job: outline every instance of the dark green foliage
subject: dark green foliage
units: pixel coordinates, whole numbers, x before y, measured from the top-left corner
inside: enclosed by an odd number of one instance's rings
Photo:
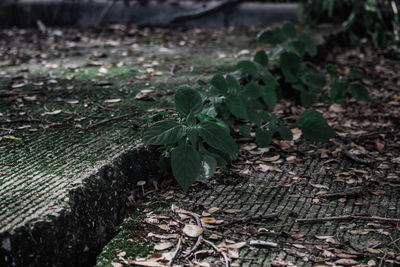
[[[332,138],[336,136],[335,132],[327,123],[323,117],[319,112],[313,110],[309,110],[302,113],[300,117],[302,122],[298,125],[302,131],[303,136],[308,140],[316,142],[325,142]]]
[[[361,84],[357,82],[350,84],[351,92],[352,95],[356,100],[361,101],[367,101],[367,102],[371,101],[371,99],[368,92],[365,87]]]
[[[169,163],[174,176],[185,192],[196,181],[203,181],[213,176],[217,166],[224,168],[229,161],[237,158],[239,150],[231,135],[232,129],[237,129],[242,136],[254,136],[258,146],[263,147],[268,146],[274,137],[292,141],[293,135],[287,122],[297,116],[292,116],[286,119],[270,112],[279,101],[277,89],[289,86],[297,92],[302,106],[310,106],[317,100],[321,91],[326,85],[326,78],[322,71],[304,59],[306,53],[312,56],[316,54],[316,46],[311,37],[303,33],[299,33],[293,24],[286,22],[280,27],[260,33],[258,37],[260,42],[280,45],[276,51],[268,54],[263,50],[258,51],[251,60],[241,60],[236,67],[236,71],[226,75],[217,74],[209,82],[198,81],[199,86],[207,90],[197,90],[187,86],[180,87],[175,96],[175,107],[178,114],[162,113],[170,118],[156,122],[144,132],[143,141],[148,144],[162,146],[163,153],[160,163],[167,170]],[[355,70],[345,79],[339,75],[336,67],[331,65],[326,69],[333,81],[330,92],[330,101],[344,102],[349,84],[352,96],[358,100],[370,100],[368,92],[359,81],[369,78],[360,71]],[[308,110],[299,115],[300,123],[295,125],[301,129],[305,139],[315,142],[324,142],[337,135],[318,111]],[[275,69],[269,69],[271,61]]]
[[[202,163],[202,159],[200,154],[193,146],[186,143],[177,147],[172,151],[171,156],[171,161],[172,171],[175,178],[181,186],[185,193],[190,186],[198,179],[200,175],[200,171]]]

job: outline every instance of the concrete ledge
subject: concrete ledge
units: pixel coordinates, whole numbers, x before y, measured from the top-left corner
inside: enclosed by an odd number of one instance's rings
[[[166,1],[151,0],[144,6],[137,3],[126,5],[122,2],[98,1],[89,2],[63,1],[42,1],[22,0],[17,2],[13,1],[7,1],[0,4],[0,27],[36,27],[38,20],[49,26],[88,26],[115,23],[129,23],[142,25],[161,26],[219,27],[230,26],[264,26],[284,21],[297,21],[297,4],[270,4],[255,2],[227,1],[209,1],[205,3],[190,1],[184,1],[177,4],[171,4]]]
[[[96,255],[115,233],[116,229],[126,214],[126,204],[129,196],[134,196],[137,189],[136,184],[138,180],[156,179],[158,174],[156,163],[158,158],[157,152],[153,149],[139,145],[121,153],[83,177],[75,189],[71,190],[68,196],[68,205],[60,207],[49,212],[39,220],[32,221],[10,231],[0,232],[0,266],[86,266],[94,264]]]

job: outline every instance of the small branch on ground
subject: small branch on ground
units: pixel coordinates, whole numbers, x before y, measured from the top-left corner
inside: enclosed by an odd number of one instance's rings
[[[264,247],[277,248],[278,246],[278,244],[274,242],[265,241],[261,240],[251,240],[249,243],[250,246],[259,246]]]
[[[224,227],[232,225],[238,223],[245,223],[251,221],[259,221],[268,220],[272,220],[278,217],[279,215],[279,213],[271,213],[273,214],[261,215],[249,216],[232,220],[232,221],[227,222],[220,225],[217,227]]]
[[[183,257],[188,257],[198,249],[201,244],[201,243],[203,240],[203,238],[201,234],[197,239],[195,245],[189,250],[185,253],[184,253]]]
[[[373,162],[369,160],[365,159],[363,159],[359,157],[358,156],[353,154],[349,151],[347,147],[344,147],[342,151],[345,156],[350,159],[358,163],[364,164],[367,165],[371,165]]]
[[[329,199],[333,199],[347,197],[357,197],[365,193],[366,192],[364,187],[357,187],[346,190],[342,192],[330,193],[326,193],[319,195],[319,197]]]
[[[92,124],[87,126],[83,129],[87,130],[91,128],[96,127],[103,124],[107,123],[111,121],[122,119],[130,116],[136,115],[139,113],[135,112],[133,113],[127,114],[115,117],[108,119],[103,120]]]
[[[375,217],[373,216],[369,217],[365,216],[347,215],[343,216],[337,216],[331,217],[317,218],[301,219],[297,219],[296,222],[303,223],[314,223],[332,221],[340,221],[353,220],[372,221],[376,221],[390,223],[399,223],[400,219],[392,218]]]
[[[178,252],[179,252],[181,246],[182,238],[181,236],[178,242],[177,247],[168,263],[171,266],[176,257]]]
[[[188,257],[199,248],[203,239],[203,236],[201,235],[197,238],[196,242],[193,247],[189,250],[183,255],[185,258]],[[194,218],[196,222],[196,224],[200,227],[202,227],[202,224],[199,215],[195,214],[197,213],[189,212],[188,214]]]
[[[7,124],[22,123],[28,123],[41,122],[41,120],[35,119],[31,119],[27,120],[21,120],[5,121],[0,121],[0,125],[3,124]]]
[[[205,239],[202,240],[209,245],[218,253],[222,255],[225,261],[225,266],[228,267],[230,266],[230,263],[227,255],[214,244],[210,241]]]

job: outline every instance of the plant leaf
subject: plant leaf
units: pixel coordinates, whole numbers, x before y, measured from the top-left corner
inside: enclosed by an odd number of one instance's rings
[[[242,100],[238,96],[231,94],[229,94],[226,98],[226,103],[230,111],[234,116],[238,118],[247,119],[247,113],[246,108]]]
[[[200,96],[199,92],[189,86],[185,85],[179,88],[175,95],[175,106],[177,111],[181,114],[186,117],[191,112],[195,115],[201,112],[201,111],[203,107],[201,95]]]
[[[300,57],[303,57],[305,53],[306,49],[306,44],[303,42],[299,40],[296,40],[292,42],[288,45],[288,50],[294,50],[298,53]]]
[[[286,140],[290,140],[289,141],[293,139],[293,135],[290,129],[287,127],[283,125],[281,125],[277,127],[277,129],[279,133],[282,138],[282,139]]]
[[[365,87],[362,84],[358,83],[351,83],[350,86],[352,96],[358,101],[365,101],[370,102],[371,100],[369,93]]]
[[[226,77],[226,82],[229,89],[235,89],[232,91],[236,91],[240,90],[241,86],[237,80],[237,79],[233,77],[234,76],[228,74]]]
[[[313,57],[317,54],[317,49],[316,45],[314,41],[308,34],[303,33],[299,35],[298,39],[304,43],[305,45],[306,43],[306,50],[309,55]]]
[[[242,60],[244,61],[240,61],[237,65],[237,69],[239,69],[242,73],[247,74],[251,76],[256,77],[258,76],[259,70],[258,65],[253,62],[249,60]]]
[[[287,36],[283,33],[282,29],[278,28],[277,28],[273,30],[266,30],[262,32],[259,33],[258,37],[258,41],[262,43],[274,44],[274,45],[282,43],[286,41],[287,40]]]
[[[245,89],[246,90],[242,91],[245,96],[252,98],[257,98],[261,96],[262,94],[262,87],[255,82],[251,82],[247,84],[246,83]]]
[[[210,82],[211,84],[212,85],[223,94],[227,93],[228,87],[227,83],[225,79],[222,75],[218,74],[212,78]]]
[[[300,117],[301,119],[300,127],[302,131],[302,135],[308,140],[315,142],[322,142],[329,141],[329,139],[335,137],[336,135],[335,131],[330,127],[323,117],[321,113],[313,110],[309,110],[302,113]]]
[[[221,127],[215,123],[207,121],[202,121],[200,124],[200,130],[199,134],[207,144],[223,152],[228,154],[233,159],[237,157],[238,152],[238,148],[234,140],[225,129]]]
[[[302,106],[305,107],[309,106],[316,102],[317,98],[317,94],[316,94],[312,92],[306,91],[308,90],[304,90],[300,92],[300,101]]]
[[[261,50],[257,52],[254,56],[253,60],[261,65],[265,67],[268,66],[269,59],[267,54],[266,54],[264,50]]]
[[[277,103],[278,102],[278,98],[275,90],[273,90],[269,88],[265,87],[262,97],[263,101],[267,104],[268,108],[273,109]]]
[[[201,156],[191,145],[185,144],[180,146],[179,146],[172,151],[171,158],[171,165],[173,174],[175,178],[185,192],[186,192],[189,187],[198,179],[200,173],[201,163]]]
[[[283,23],[282,27],[282,31],[284,35],[286,35],[287,38],[295,38],[297,34],[297,31],[293,23],[287,21]]]
[[[326,80],[324,76],[314,71],[307,71],[301,78],[304,83],[305,84],[309,87],[311,91],[318,90],[322,88],[326,83]]]
[[[247,125],[238,125],[237,127],[242,135],[245,137],[250,136],[251,130],[251,128]]]
[[[332,100],[336,102],[342,102],[345,100],[346,96],[346,91],[347,83],[345,82],[335,81],[331,86],[330,95]]]
[[[172,120],[164,120],[155,123],[144,132],[143,138],[143,142],[147,144],[156,145],[160,145],[171,144],[175,143],[185,135],[184,127],[179,122]]]
[[[297,81],[296,75],[299,70],[300,66],[300,57],[296,54],[292,52],[285,52],[281,54],[280,59],[280,66],[285,77],[285,81],[291,83],[293,83]]]
[[[267,147],[271,142],[273,133],[271,133],[271,131],[262,130],[261,128],[257,128],[256,133],[256,142],[259,147]]]

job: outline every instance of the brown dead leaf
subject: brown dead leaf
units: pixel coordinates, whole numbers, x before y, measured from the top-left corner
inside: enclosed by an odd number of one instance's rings
[[[239,213],[242,211],[239,209],[227,209],[225,210],[222,211],[229,214],[234,214]]]
[[[336,254],[337,257],[345,259],[357,258],[358,256],[356,255],[343,253],[340,253]]]
[[[358,262],[352,259],[340,259],[336,261],[335,260],[335,264],[347,266],[355,265],[359,263]]]
[[[167,234],[165,235],[155,234],[151,232],[146,236],[151,237],[153,237],[161,239],[175,239],[179,238],[179,235],[177,234]]]
[[[182,230],[184,234],[190,237],[194,237],[194,238],[199,236],[203,233],[204,229],[203,228],[196,225],[190,224],[186,224]]]
[[[282,170],[277,167],[263,164],[261,164],[258,166],[258,170],[262,172],[274,171],[278,172],[282,172]]]
[[[216,223],[216,219],[212,217],[204,217],[200,219],[202,222],[209,224],[214,224]]]
[[[322,254],[323,257],[328,258],[335,258],[336,256],[335,254],[327,250],[324,250]]]
[[[269,157],[265,157],[261,158],[261,161],[268,162],[273,162],[279,159],[280,157],[280,155],[276,155],[276,156]]]
[[[157,244],[154,247],[154,249],[159,251],[164,250],[165,250],[172,247],[174,245],[170,242],[161,242]]]
[[[216,207],[210,207],[212,208],[208,209],[208,213],[212,214],[213,213],[219,211],[220,209]]]
[[[370,253],[374,254],[378,254],[382,253],[382,250],[378,249],[371,248],[367,248],[367,251]]]
[[[118,262],[113,262],[111,263],[112,267],[123,267],[123,264],[122,264]]]
[[[300,249],[305,249],[306,247],[304,245],[298,244],[292,244],[293,247]]]
[[[292,234],[291,237],[296,240],[300,240],[304,239],[304,235],[302,234]]]
[[[243,242],[245,241],[237,243],[236,243],[228,245],[227,246],[228,248],[239,249],[245,246],[246,246],[247,242]]]
[[[132,261],[131,263],[139,266],[154,267],[164,267],[166,266],[155,261],[151,261],[149,260],[147,261]]]

